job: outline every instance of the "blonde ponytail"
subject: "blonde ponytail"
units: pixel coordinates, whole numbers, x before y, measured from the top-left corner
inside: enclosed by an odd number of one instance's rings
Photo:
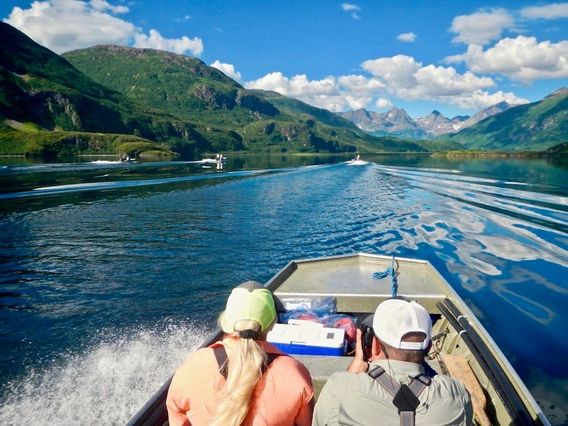
[[[262,369],[266,362],[266,353],[254,339],[239,337],[239,331],[251,330],[259,335],[261,326],[257,321],[249,320],[241,320],[234,324],[235,332],[228,335],[237,339],[236,343],[228,353],[228,373],[225,386],[221,393],[221,398],[211,425],[218,426],[239,426],[243,424],[248,414],[252,396],[255,388],[262,376]]]

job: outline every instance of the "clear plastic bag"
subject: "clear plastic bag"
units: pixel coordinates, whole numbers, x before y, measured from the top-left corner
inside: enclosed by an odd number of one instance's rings
[[[324,325],[324,327],[335,328],[341,328],[345,330],[345,337],[350,348],[355,347],[356,335],[356,318],[345,314],[337,314],[336,301],[335,297],[325,296],[321,297],[280,299],[286,311],[280,314],[280,322],[285,323],[292,319],[297,320],[304,320],[316,322]]]
[[[336,300],[334,297],[324,296],[326,297],[298,298],[279,299],[286,311],[280,314],[280,322],[287,323],[292,316],[296,319],[307,319],[309,320],[336,313]]]

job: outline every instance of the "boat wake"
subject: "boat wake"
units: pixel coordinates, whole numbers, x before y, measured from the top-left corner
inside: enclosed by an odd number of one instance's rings
[[[155,179],[116,181],[93,182],[59,185],[38,187],[28,191],[5,193],[0,193],[0,200],[24,198],[39,196],[63,194],[75,193],[89,191],[98,191],[116,189],[120,190],[122,189],[140,187],[178,183],[199,181],[222,178],[225,179],[249,176],[271,172],[267,170],[254,170],[252,171],[236,171],[223,173],[222,175],[217,174],[195,175],[190,176]]]
[[[349,166],[362,166],[370,164],[369,162],[362,160],[350,160],[346,162]]]
[[[141,407],[144,402],[160,387],[187,355],[203,341],[208,331],[201,326],[180,323],[163,325],[152,330],[143,330],[130,335],[123,330],[118,336],[110,333],[100,342],[85,352],[64,355],[61,359],[52,361],[47,367],[30,371],[23,379],[9,382],[4,385],[0,415],[0,424],[8,425],[51,424],[125,424]]]
[[[472,292],[486,285],[475,281],[464,269],[476,269],[487,276],[499,276],[510,262],[533,261],[545,259],[562,267],[568,266],[568,253],[563,242],[568,229],[568,197],[525,191],[513,182],[459,175],[393,167],[381,167],[381,171],[396,179],[401,178],[416,191],[420,191],[420,196],[416,196],[413,208],[417,213],[406,217],[403,226],[398,227],[400,233],[411,232],[407,237],[402,237],[406,246],[416,247],[422,241],[433,247],[453,246],[459,248],[451,256],[459,259],[451,259],[447,253],[443,260],[447,265],[462,265],[464,270],[462,278]],[[398,245],[393,242],[382,247],[384,249],[396,251]],[[403,216],[395,211],[397,217]]]

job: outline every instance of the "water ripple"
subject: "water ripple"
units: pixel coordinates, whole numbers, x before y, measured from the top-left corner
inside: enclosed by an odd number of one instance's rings
[[[454,170],[369,165],[354,168],[341,164],[239,172],[162,174],[165,165],[131,168],[124,180],[83,174],[54,184],[29,185],[1,195],[0,226],[0,325],[7,331],[0,335],[2,375],[11,385],[9,405],[0,412],[0,422],[22,409],[35,411],[45,392],[29,390],[49,381],[65,383],[61,392],[73,393],[72,383],[86,364],[98,365],[112,351],[106,346],[88,345],[86,352],[32,379],[26,371],[40,368],[42,358],[72,347],[81,347],[103,329],[130,330],[133,326],[151,330],[165,318],[198,323],[211,328],[231,286],[248,279],[265,281],[292,259],[360,252],[391,254],[430,260],[476,313],[524,379],[568,377],[568,345],[563,338],[568,322],[565,303],[568,292],[568,197],[534,191],[524,182],[473,176]],[[125,338],[118,352],[134,359],[151,348],[152,342],[133,335]],[[167,356],[164,344],[157,355],[123,381],[140,380],[147,393],[155,389],[156,380],[139,376]],[[568,406],[567,398],[557,395],[542,395],[545,400],[557,400],[557,406]],[[112,400],[132,400],[119,385]],[[165,330],[163,338],[177,342],[179,330]],[[545,364],[537,349],[544,346],[551,352]],[[543,390],[539,382],[527,382],[531,389]],[[103,362],[103,370],[114,371],[113,363]],[[111,378],[105,372],[97,386]],[[106,423],[113,423],[116,418],[107,413]],[[88,192],[89,198],[69,197]],[[536,338],[541,345],[525,344]],[[128,341],[139,349],[131,352]],[[20,381],[28,388],[13,387]],[[117,409],[123,421],[126,411]],[[81,392],[95,392],[87,386]],[[48,386],[46,391],[61,395]],[[96,410],[85,415],[97,417]]]

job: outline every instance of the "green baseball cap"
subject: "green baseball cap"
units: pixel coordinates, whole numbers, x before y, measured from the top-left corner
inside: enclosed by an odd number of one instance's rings
[[[234,324],[239,321],[244,320],[253,320],[258,322],[261,327],[261,331],[266,331],[269,326],[273,323],[276,317],[276,311],[273,296],[271,292],[260,284],[253,281],[248,281],[233,289],[227,301],[226,308],[220,315],[219,323],[224,332],[229,333],[234,332]]]

